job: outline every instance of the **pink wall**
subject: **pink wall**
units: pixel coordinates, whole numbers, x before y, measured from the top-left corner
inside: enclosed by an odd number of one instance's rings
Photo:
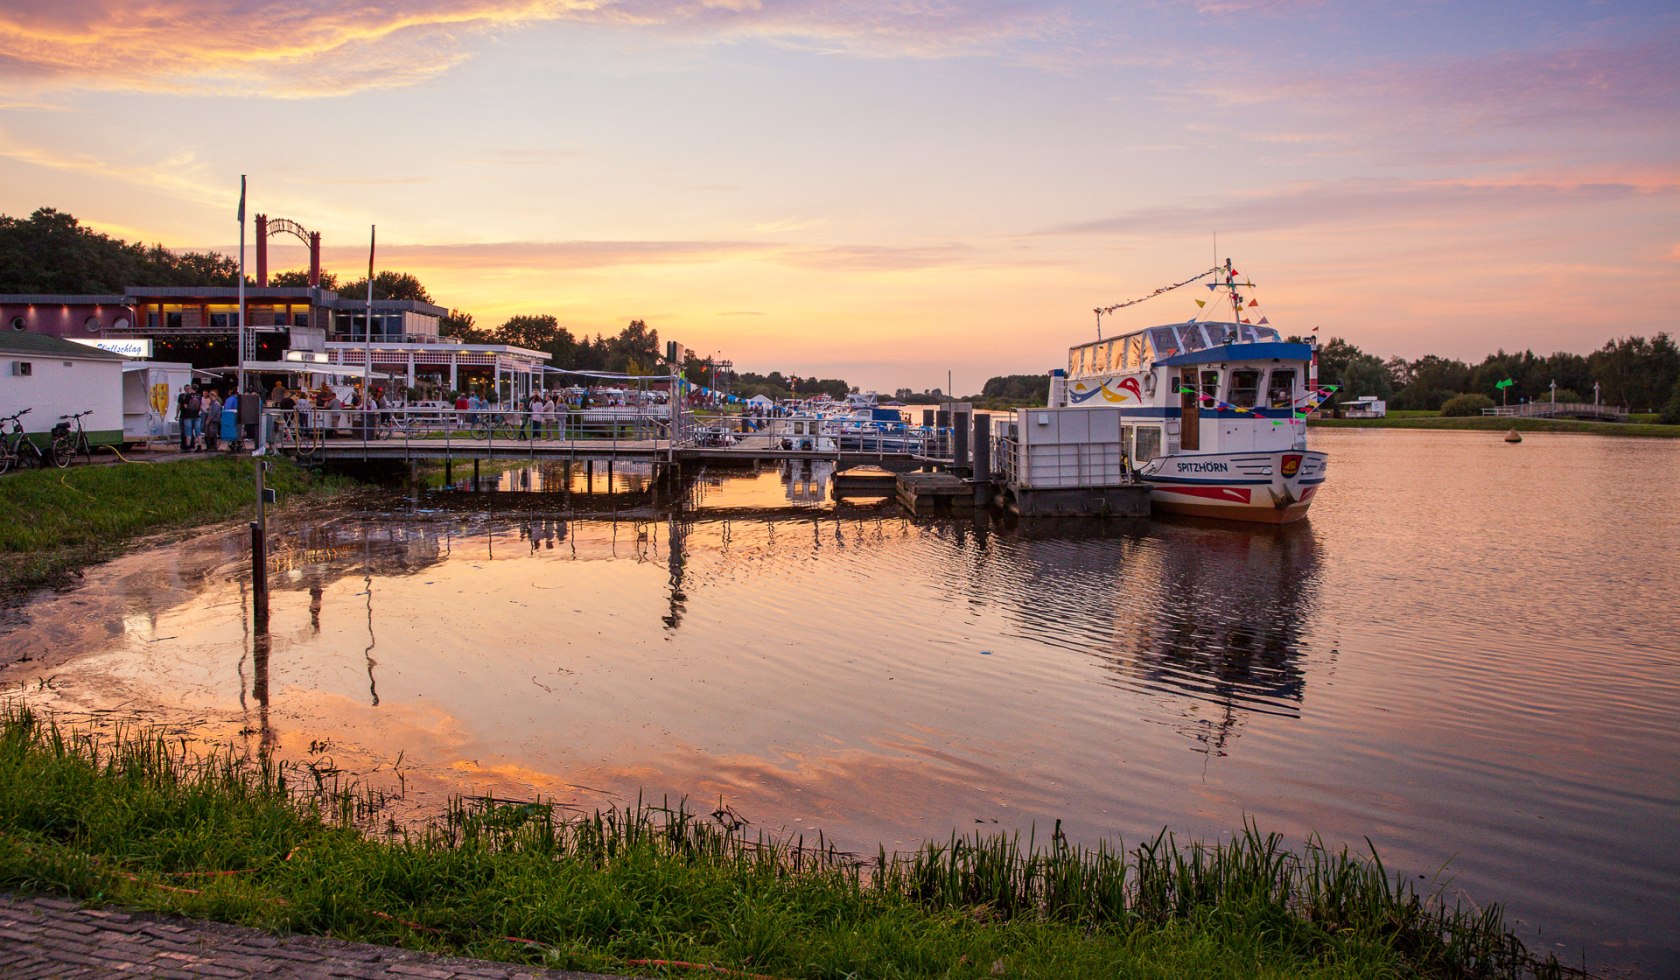
[[[99,337],[119,318],[126,318],[133,324],[134,312],[118,304],[95,304],[85,303],[61,304],[34,304],[0,303],[0,330],[14,330],[14,318],[22,317],[25,331],[61,337],[76,338]],[[84,323],[90,316],[99,318],[101,329],[89,331]]]

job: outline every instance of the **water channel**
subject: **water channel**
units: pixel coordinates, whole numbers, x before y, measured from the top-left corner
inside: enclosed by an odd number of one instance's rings
[[[1015,527],[969,519],[908,519],[891,504],[830,504],[812,472],[709,473],[676,511],[653,499],[644,477],[620,472],[587,495],[580,475],[551,468],[501,475],[502,493],[371,494],[337,510],[277,521],[269,634],[252,637],[242,525],[141,551],[91,571],[78,590],[41,599],[0,622],[0,680],[33,702],[90,725],[139,716],[208,739],[320,759],[388,786],[399,759],[412,808],[454,792],[557,799],[586,809],[642,796],[725,804],[767,831],[814,833],[867,853],[967,831],[1062,826],[1074,838],[1138,841],[1162,828],[1214,840],[1251,818],[1264,830],[1362,847],[1368,836],[1388,864],[1482,902],[1503,901],[1531,944],[1593,967],[1680,974],[1680,563],[1680,443],[1538,433],[1511,447],[1493,433],[1333,430],[1313,434],[1332,459],[1331,481],[1305,523],[1276,530],[1193,522]]]

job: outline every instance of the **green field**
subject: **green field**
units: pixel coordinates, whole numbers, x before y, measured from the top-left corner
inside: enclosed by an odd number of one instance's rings
[[[724,809],[707,816],[680,807],[639,805],[567,819],[543,803],[456,799],[437,823],[409,832],[387,823],[384,793],[344,782],[331,770],[218,751],[201,756],[183,739],[140,730],[101,735],[57,727],[14,702],[0,706],[0,889],[34,891],[260,927],[546,966],[643,975],[685,975],[676,962],[783,978],[900,977],[1502,977],[1570,975],[1554,962],[1535,960],[1507,928],[1497,907],[1448,906],[1366,856],[1307,842],[1296,851],[1249,825],[1220,846],[1179,841],[1164,833],[1133,848],[1073,846],[1052,828],[1035,842],[1005,835],[952,837],[901,857],[881,852],[856,859],[813,841],[763,838]]]
[[[139,462],[108,465],[78,465],[63,469],[13,471],[0,476],[0,534],[0,598],[67,581],[81,568],[114,557],[141,536],[232,519],[249,513],[254,518],[255,478],[253,461],[246,457],[207,457],[155,463]],[[319,478],[281,458],[271,459],[266,482],[277,490],[283,505],[340,491],[351,485],[347,481]]]

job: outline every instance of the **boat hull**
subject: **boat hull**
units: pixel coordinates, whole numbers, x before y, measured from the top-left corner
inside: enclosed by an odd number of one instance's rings
[[[1303,519],[1326,477],[1328,458],[1324,453],[1305,450],[1258,452],[1183,454],[1153,459],[1138,475],[1151,486],[1151,508],[1160,512],[1254,523],[1285,524]]]

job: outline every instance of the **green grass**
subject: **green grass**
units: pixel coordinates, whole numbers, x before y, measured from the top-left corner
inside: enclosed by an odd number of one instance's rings
[[[701,963],[786,978],[1043,976],[1236,977],[1563,976],[1570,971],[1532,958],[1504,926],[1498,909],[1450,908],[1386,873],[1379,861],[1309,842],[1299,855],[1251,826],[1225,845],[1181,844],[1166,834],[1135,848],[1073,846],[1057,833],[1040,843],[1002,835],[951,838],[908,855],[858,861],[821,844],[764,838],[723,809],[707,817],[679,807],[635,806],[566,819],[544,804],[454,800],[436,824],[379,841],[357,829],[380,822],[385,796],[305,766],[195,751],[186,741],[135,730],[104,736],[62,729],[14,702],[0,707],[0,888],[64,893],[88,901],[178,913],[267,928],[557,967],[640,974],[685,975],[661,962]]]
[[[68,580],[82,567],[116,556],[137,536],[221,521],[254,513],[254,468],[250,458],[212,457],[160,463],[73,466],[66,469],[12,471],[0,478],[0,556],[0,598]],[[282,458],[272,459],[266,482],[277,489],[281,503],[341,490],[347,482],[319,478]]]
[[[1497,431],[1584,433],[1612,436],[1680,438],[1680,425],[1667,425],[1636,422],[1596,422],[1576,420],[1486,417],[1443,417],[1435,413],[1404,412],[1377,419],[1344,419],[1314,418],[1308,423],[1314,427],[1337,428],[1380,428]]]

